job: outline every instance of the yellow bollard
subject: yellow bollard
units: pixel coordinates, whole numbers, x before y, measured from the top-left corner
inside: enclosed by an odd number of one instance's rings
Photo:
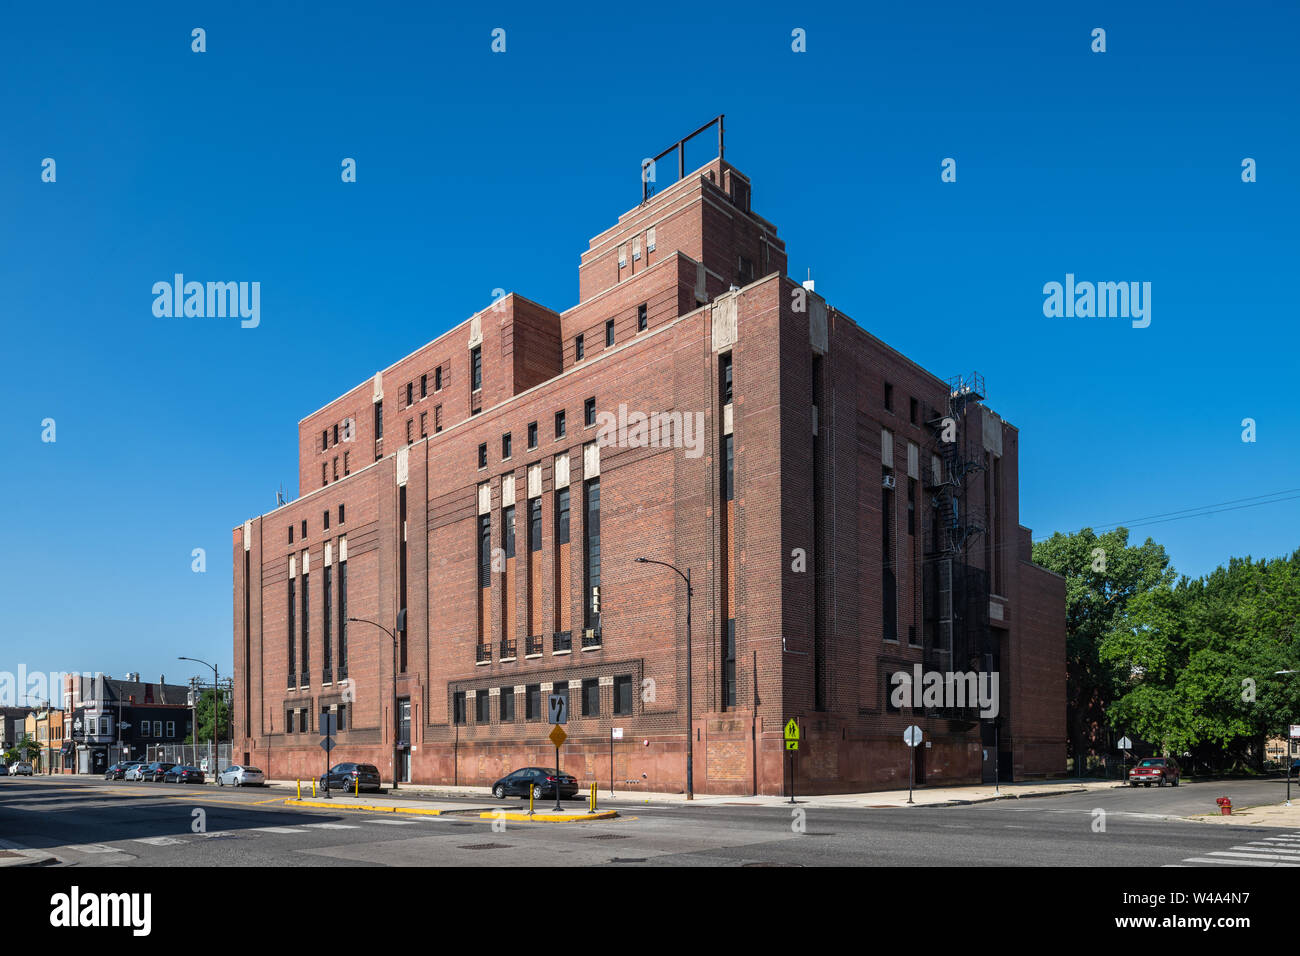
[[[354,796],[359,797],[359,773],[354,782]]]
[[[300,781],[300,777],[297,781],[297,799],[301,800],[302,796],[301,779]]]
[[[597,812],[597,786],[594,781],[591,785],[589,797],[589,810],[588,812],[593,814]]]
[[[315,798],[316,794],[316,781],[314,777],[312,780],[312,797]]]
[[[533,815],[534,811],[534,787],[529,786],[529,816]]]

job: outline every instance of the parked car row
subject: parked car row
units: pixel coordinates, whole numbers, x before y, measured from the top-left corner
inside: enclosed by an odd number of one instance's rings
[[[104,778],[108,780],[196,783],[206,783],[206,773],[200,768],[163,761],[146,762],[140,761],[127,761],[112,765],[105,771]],[[265,784],[265,776],[259,768],[242,765],[231,765],[219,773],[216,778],[218,785],[249,786],[261,786]]]

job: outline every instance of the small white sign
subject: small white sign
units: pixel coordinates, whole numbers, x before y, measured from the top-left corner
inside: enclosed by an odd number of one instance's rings
[[[567,723],[567,719],[568,701],[567,696],[558,694],[550,694],[548,697],[548,707],[551,723],[558,725]]]
[[[1132,746],[1132,741],[1126,736],[1120,738],[1117,745],[1120,750],[1129,750]]]
[[[613,727],[611,733],[614,740],[623,739],[623,728],[619,727]]]
[[[1289,736],[1292,738],[1300,738],[1300,725],[1290,725],[1289,730]]]
[[[911,725],[904,732],[904,739],[906,744],[910,747],[916,747],[923,741],[923,734],[920,728],[915,725]]]

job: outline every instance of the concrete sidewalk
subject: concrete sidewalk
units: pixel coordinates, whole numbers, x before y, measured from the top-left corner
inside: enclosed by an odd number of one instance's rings
[[[1021,799],[1119,787],[1121,782],[1113,780],[1063,779],[1002,784],[997,790],[991,785],[972,785],[919,788],[912,793],[913,806],[960,805],[1007,799]],[[403,806],[439,808],[440,812],[466,812],[465,804],[439,804],[440,798],[480,798],[491,804],[480,809],[495,809],[512,800],[495,801],[487,787],[436,785],[402,784],[396,792],[342,797],[336,790],[330,802],[348,800],[377,806],[398,800]],[[863,793],[795,796],[797,806],[826,808],[891,808],[908,806],[908,791],[904,789]],[[617,790],[612,797],[605,787],[598,790],[598,806],[627,807],[649,804],[662,805],[686,804],[685,793],[633,792]],[[779,807],[790,805],[790,798],[785,796],[713,795],[696,794],[692,803],[698,805]],[[296,797],[296,781],[272,781],[267,785],[274,790],[288,789]],[[322,799],[319,789],[314,798],[305,785],[302,799],[317,801]]]
[[[1280,804],[1270,804],[1253,806],[1233,807],[1231,815],[1209,814],[1199,814],[1184,818],[1196,822],[1225,825],[1240,825],[1260,827],[1279,827],[1300,828],[1300,798],[1296,799],[1291,807]]]
[[[60,862],[53,854],[40,850],[30,848],[8,840],[0,840],[0,868],[54,865]]]

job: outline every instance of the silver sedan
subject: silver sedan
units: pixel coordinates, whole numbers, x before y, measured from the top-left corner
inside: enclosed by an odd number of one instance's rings
[[[243,765],[232,765],[221,771],[217,778],[218,784],[222,786],[226,785],[239,786],[261,786],[265,784],[265,775],[259,768]]]

